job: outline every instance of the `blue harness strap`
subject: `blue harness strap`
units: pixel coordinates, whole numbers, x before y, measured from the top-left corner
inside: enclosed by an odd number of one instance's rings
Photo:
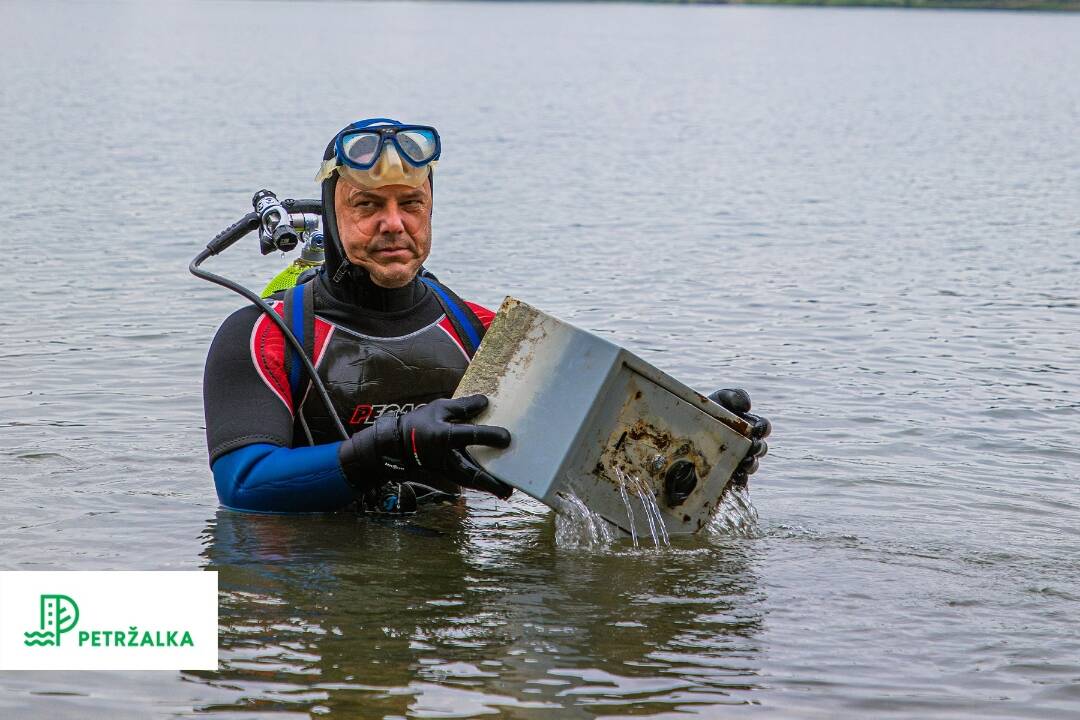
[[[459,338],[462,342],[467,355],[471,359],[475,353],[485,332],[483,324],[469,306],[452,291],[429,274],[420,276],[420,280],[434,292],[447,317]]]
[[[287,326],[304,348],[305,354],[314,363],[314,304],[313,291],[304,284],[299,284],[286,291],[284,298],[284,319]],[[298,352],[291,344],[287,344],[285,356],[285,366],[295,413],[299,411],[298,405],[307,386],[303,381],[304,367]]]

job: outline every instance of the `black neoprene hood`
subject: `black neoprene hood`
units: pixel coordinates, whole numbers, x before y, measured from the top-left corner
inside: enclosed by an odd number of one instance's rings
[[[334,171],[323,181],[321,187],[323,211],[323,229],[326,240],[325,245],[325,269],[334,277],[340,269],[341,263],[347,260],[338,232],[336,219],[335,194],[338,177],[338,172]],[[335,139],[331,139],[324,153],[323,160],[327,161],[335,156]]]

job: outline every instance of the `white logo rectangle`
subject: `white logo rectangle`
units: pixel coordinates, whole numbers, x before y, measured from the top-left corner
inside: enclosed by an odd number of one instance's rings
[[[112,571],[34,572],[0,572],[0,670],[218,670],[218,579],[216,571]]]

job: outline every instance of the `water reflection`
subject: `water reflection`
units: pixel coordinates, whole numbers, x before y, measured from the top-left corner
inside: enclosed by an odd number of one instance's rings
[[[218,570],[221,595],[220,673],[190,672],[187,677],[236,694],[233,703],[204,705],[199,712],[304,711],[314,714],[363,711],[365,716],[463,717],[498,711],[512,717],[533,717],[559,709],[560,715],[592,716],[598,709],[633,714],[722,702],[748,703],[755,685],[763,596],[752,567],[753,540],[678,540],[662,552],[619,542],[602,553],[557,549],[553,517],[522,498],[509,505],[470,497],[468,505],[440,507],[407,521],[345,516],[294,517],[239,514],[220,510],[205,529],[207,569]]]

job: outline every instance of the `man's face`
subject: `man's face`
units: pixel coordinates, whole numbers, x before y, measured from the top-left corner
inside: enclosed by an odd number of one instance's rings
[[[336,186],[335,203],[338,232],[346,255],[351,263],[365,268],[376,285],[387,288],[399,288],[410,282],[430,253],[432,195],[429,181],[417,188],[400,185],[394,185],[371,189],[364,189],[350,183],[344,178],[339,178]]]

